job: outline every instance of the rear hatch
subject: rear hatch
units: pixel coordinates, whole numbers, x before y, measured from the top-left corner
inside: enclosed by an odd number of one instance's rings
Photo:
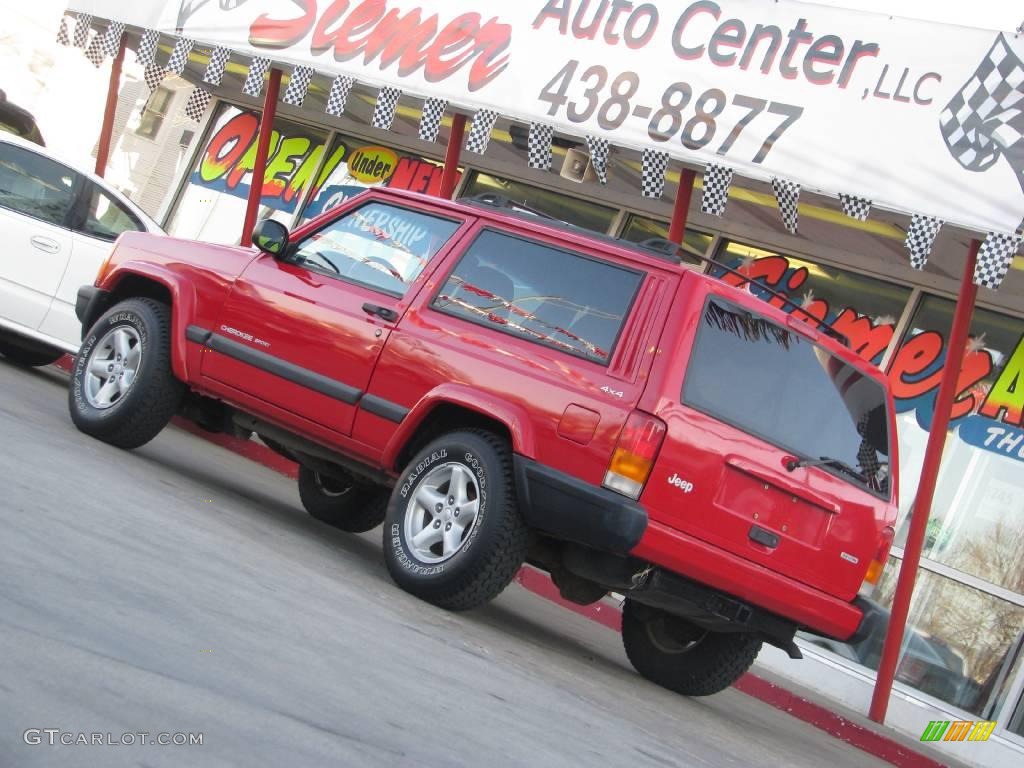
[[[829,351],[835,344],[815,330],[765,305],[765,315],[750,307],[755,302],[726,288],[690,302],[672,346],[680,353],[664,363],[669,367],[648,407],[666,423],[667,435],[641,499],[652,519],[847,601],[857,593],[892,509],[887,470],[889,449],[887,394],[880,382]]]

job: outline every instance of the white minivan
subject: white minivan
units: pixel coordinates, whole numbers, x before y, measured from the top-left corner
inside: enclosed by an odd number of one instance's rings
[[[0,133],[0,241],[5,245],[0,253],[0,354],[17,363],[36,366],[50,364],[66,353],[75,353],[80,345],[81,327],[75,313],[76,294],[81,285],[91,284],[118,235],[126,231],[163,232],[156,222],[100,178],[55,159],[48,150],[11,134]]]

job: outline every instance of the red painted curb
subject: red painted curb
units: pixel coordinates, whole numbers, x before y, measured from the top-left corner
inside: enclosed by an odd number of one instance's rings
[[[738,690],[817,728],[854,747],[900,768],[946,768],[943,764],[910,749],[885,735],[856,723],[826,708],[751,673],[747,673],[733,686]],[[298,476],[298,465],[258,442],[206,431],[185,419],[176,416],[172,424],[181,429],[293,479]],[[523,566],[514,579],[525,588],[559,605],[617,632],[621,625],[621,610],[605,600],[585,607],[563,600],[558,589],[547,575],[529,566]],[[71,370],[71,358],[66,356],[53,365],[67,372]]]

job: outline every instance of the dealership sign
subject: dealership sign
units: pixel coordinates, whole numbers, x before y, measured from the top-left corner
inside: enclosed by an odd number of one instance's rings
[[[71,8],[292,64],[307,65],[326,76],[342,73],[374,86],[394,86],[413,96],[438,97],[465,109],[487,108],[524,123],[543,122],[564,133],[606,138],[612,146],[660,150],[681,161],[728,166],[742,176],[765,180],[777,177],[799,183],[805,190],[862,197],[876,207],[929,215],[979,231],[1014,232],[1024,221],[1024,36],[893,17],[791,1],[729,0],[630,2],[623,0],[527,0],[512,4],[486,4],[440,0],[138,0],[127,7],[113,0],[76,0]]]

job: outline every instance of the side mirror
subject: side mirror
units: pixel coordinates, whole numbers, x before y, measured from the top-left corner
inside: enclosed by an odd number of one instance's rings
[[[276,258],[280,258],[286,250],[289,240],[289,233],[287,228],[278,221],[271,219],[264,219],[255,226],[252,233],[252,243],[260,250]]]

